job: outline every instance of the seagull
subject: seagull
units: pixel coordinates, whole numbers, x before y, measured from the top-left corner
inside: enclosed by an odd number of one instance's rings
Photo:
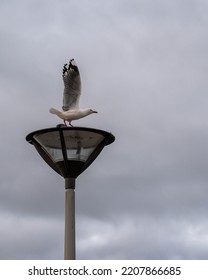
[[[64,84],[63,101],[63,105],[62,107],[63,111],[60,111],[54,108],[50,108],[49,112],[56,115],[60,118],[63,119],[65,125],[67,126],[67,121],[70,126],[72,126],[71,122],[78,119],[82,118],[93,113],[97,113],[98,112],[90,108],[80,109],[79,107],[79,103],[81,92],[81,80],[79,70],[76,64],[74,59],[71,59],[68,64],[64,64],[63,69],[63,73],[62,75]]]

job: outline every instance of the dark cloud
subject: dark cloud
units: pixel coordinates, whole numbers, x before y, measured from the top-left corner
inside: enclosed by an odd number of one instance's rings
[[[76,59],[80,69],[83,87],[82,106],[93,106],[100,114],[77,121],[76,125],[94,127],[111,131],[116,137],[116,142],[105,148],[94,164],[77,179],[76,200],[77,257],[83,259],[207,259],[207,176],[208,156],[206,146],[208,138],[207,127],[207,60],[207,2],[202,0],[182,1],[149,0],[131,1],[121,0],[107,1],[101,4],[97,1],[23,1],[1,1],[0,7],[1,21],[0,29],[1,49],[0,85],[1,97],[0,107],[1,113],[0,123],[1,129],[1,155],[2,161],[0,195],[0,259],[63,259],[64,211],[64,180],[52,171],[42,160],[31,145],[25,142],[25,136],[33,130],[54,126],[61,121],[48,113],[50,106],[61,107],[63,86],[61,78],[62,65],[72,57]]]

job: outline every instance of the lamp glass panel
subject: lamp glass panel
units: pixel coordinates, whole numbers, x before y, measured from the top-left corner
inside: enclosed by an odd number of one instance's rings
[[[103,135],[93,132],[89,131],[75,130],[71,131],[68,130],[64,131],[64,136],[67,153],[68,160],[74,160],[81,161],[85,162],[100,143],[103,141],[104,137]]]
[[[95,132],[82,130],[64,130],[63,133],[66,148],[67,156],[68,160],[72,160],[86,162],[89,157],[96,148],[103,140],[104,136]],[[59,131],[51,131],[53,132],[48,132],[40,134],[34,135],[35,140],[40,144],[45,151],[52,159],[55,162],[63,161],[63,156],[60,137]]]
[[[63,161],[63,155],[61,147],[61,143],[60,138],[59,131],[52,131],[54,132],[49,132],[40,134],[38,135],[34,135],[35,140],[36,140],[49,155],[52,159],[55,162],[59,161]]]

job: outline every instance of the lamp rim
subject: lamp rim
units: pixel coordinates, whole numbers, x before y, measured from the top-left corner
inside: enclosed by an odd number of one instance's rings
[[[102,135],[107,138],[106,143],[105,141],[105,146],[110,144],[114,142],[115,140],[115,136],[111,133],[100,129],[85,127],[68,127],[64,125],[58,125],[55,127],[47,128],[34,131],[30,133],[26,136],[26,141],[27,141],[31,144],[33,144],[35,140],[34,139],[34,135],[38,136],[38,135],[50,132],[59,131],[87,131],[97,133]]]

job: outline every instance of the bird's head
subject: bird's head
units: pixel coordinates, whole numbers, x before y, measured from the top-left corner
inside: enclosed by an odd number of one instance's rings
[[[81,109],[80,112],[83,118],[84,117],[90,115],[91,114],[96,113],[98,112],[90,108],[85,108],[87,109]]]
[[[99,113],[97,111],[90,108],[91,109],[87,109],[89,110],[89,114],[95,113]]]

